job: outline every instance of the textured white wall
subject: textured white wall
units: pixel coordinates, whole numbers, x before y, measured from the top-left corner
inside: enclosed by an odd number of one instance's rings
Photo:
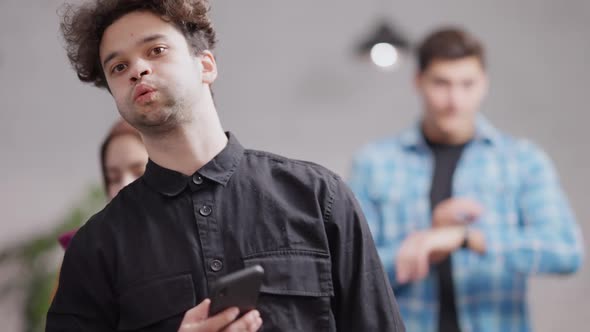
[[[583,132],[590,118],[587,105],[590,47],[587,31],[590,27],[590,2],[583,0],[559,2],[548,0],[496,1],[476,4],[467,0],[392,2],[384,12],[377,7],[387,1],[324,0],[278,1],[267,0],[213,2],[213,15],[220,41],[217,53],[221,75],[215,86],[218,109],[226,129],[234,131],[245,146],[269,150],[295,158],[313,160],[346,176],[351,155],[363,144],[375,138],[393,133],[410,124],[417,115],[418,103],[411,86],[412,66],[409,62],[396,73],[383,73],[358,60],[352,53],[357,41],[370,31],[379,12],[393,19],[415,40],[440,24],[454,23],[465,26],[484,40],[488,49],[492,89],[484,111],[495,124],[513,134],[530,138],[545,148],[554,160],[586,236],[590,239],[590,209],[585,192],[589,186],[590,157]],[[109,94],[80,84],[69,67],[60,43],[56,11],[62,0],[0,0],[0,248],[52,225],[89,184],[98,180],[97,145],[117,114]],[[590,304],[590,269],[586,267],[578,275],[565,278],[536,278],[531,291],[532,315],[537,331],[578,330],[585,326],[584,314]],[[13,317],[15,303],[1,309],[3,331],[18,331],[19,321]]]

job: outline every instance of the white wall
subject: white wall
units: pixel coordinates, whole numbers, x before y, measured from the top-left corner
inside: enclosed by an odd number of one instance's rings
[[[590,158],[583,133],[589,118],[587,105],[590,47],[587,31],[590,27],[590,2],[583,0],[562,1],[538,0],[472,2],[467,0],[392,2],[384,12],[377,6],[387,1],[316,0],[284,1],[269,0],[213,1],[213,15],[220,41],[217,53],[221,75],[214,89],[224,127],[235,132],[245,146],[268,150],[292,157],[316,161],[346,176],[351,155],[363,144],[375,138],[394,133],[411,123],[417,114],[419,105],[411,87],[412,65],[408,64],[395,73],[382,73],[354,57],[355,44],[370,30],[379,12],[393,19],[415,40],[440,24],[462,24],[483,39],[488,49],[492,90],[484,111],[495,124],[513,134],[530,138],[545,148],[554,160],[586,236],[590,239],[590,205],[586,203]],[[56,11],[61,0],[0,0],[0,214],[0,248],[52,225],[90,183],[98,181],[97,145],[116,116],[114,105],[108,93],[80,84],[70,69],[60,44]],[[532,313],[537,331],[578,330],[586,326],[584,316],[590,303],[589,268],[585,267],[578,275],[565,278],[536,278],[531,291]],[[17,330],[18,321],[6,318],[11,322],[6,331]],[[15,308],[2,308],[0,316],[7,316]]]

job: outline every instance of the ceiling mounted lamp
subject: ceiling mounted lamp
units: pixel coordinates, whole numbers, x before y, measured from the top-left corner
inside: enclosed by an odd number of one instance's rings
[[[370,58],[373,64],[382,69],[392,69],[396,68],[404,54],[410,50],[410,43],[406,37],[397,29],[385,20],[382,20],[372,34],[371,34],[360,43],[358,47],[358,52],[361,56]]]

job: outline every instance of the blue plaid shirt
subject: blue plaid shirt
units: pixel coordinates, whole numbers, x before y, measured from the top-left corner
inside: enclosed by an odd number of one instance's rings
[[[513,138],[495,129],[481,116],[477,121],[476,136],[466,147],[454,173],[453,184],[453,196],[472,198],[484,205],[485,213],[471,226],[482,231],[486,240],[487,252],[481,255],[466,249],[457,250],[451,255],[458,320],[462,331],[531,331],[526,302],[527,279],[529,275],[548,273],[563,274],[575,272],[581,265],[583,250],[581,234],[550,160],[540,149],[526,141]],[[382,140],[367,146],[355,156],[350,184],[365,213],[381,258],[387,272],[408,332],[433,332],[437,330],[439,306],[436,274],[432,271],[424,280],[407,284],[397,284],[395,276],[395,260],[399,247],[407,236],[413,232],[431,227],[431,211],[429,198],[433,169],[433,158],[418,125],[396,137]]]

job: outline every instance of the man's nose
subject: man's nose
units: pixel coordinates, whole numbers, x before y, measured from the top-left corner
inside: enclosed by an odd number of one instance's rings
[[[138,60],[134,65],[131,71],[129,72],[131,73],[130,80],[133,82],[140,80],[143,76],[148,75],[152,73],[152,69],[146,61]]]

